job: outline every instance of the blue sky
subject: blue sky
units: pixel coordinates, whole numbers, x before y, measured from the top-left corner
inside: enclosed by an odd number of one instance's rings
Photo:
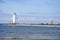
[[[60,22],[59,19],[60,21],[60,0],[0,0],[0,23],[8,23],[12,22],[12,14],[15,12],[17,15],[17,23],[39,23],[43,22],[46,23],[51,21],[52,20],[56,23]]]

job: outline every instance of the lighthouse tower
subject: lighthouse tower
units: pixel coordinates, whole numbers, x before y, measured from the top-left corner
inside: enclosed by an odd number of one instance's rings
[[[13,13],[13,24],[16,24],[16,13]]]

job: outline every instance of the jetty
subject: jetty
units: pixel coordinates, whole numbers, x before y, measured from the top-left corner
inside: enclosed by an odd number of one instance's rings
[[[56,25],[58,24],[54,25],[48,24],[49,25],[44,24],[46,25],[43,25],[39,24],[41,25],[37,24],[5,24],[8,26],[31,26],[36,27],[34,26],[41,27],[60,27],[60,25]]]

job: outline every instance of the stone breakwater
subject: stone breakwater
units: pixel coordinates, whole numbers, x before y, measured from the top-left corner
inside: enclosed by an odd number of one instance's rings
[[[9,26],[31,26],[36,27],[34,26],[41,27],[43,26],[44,27],[60,27],[60,25],[39,25],[31,24],[33,25],[29,24],[6,24]]]

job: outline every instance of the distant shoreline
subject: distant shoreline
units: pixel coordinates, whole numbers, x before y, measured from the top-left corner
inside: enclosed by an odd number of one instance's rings
[[[5,24],[8,26],[32,26],[43,27],[41,26],[46,27],[60,27],[60,25],[43,25],[31,24],[33,25],[29,24]]]

